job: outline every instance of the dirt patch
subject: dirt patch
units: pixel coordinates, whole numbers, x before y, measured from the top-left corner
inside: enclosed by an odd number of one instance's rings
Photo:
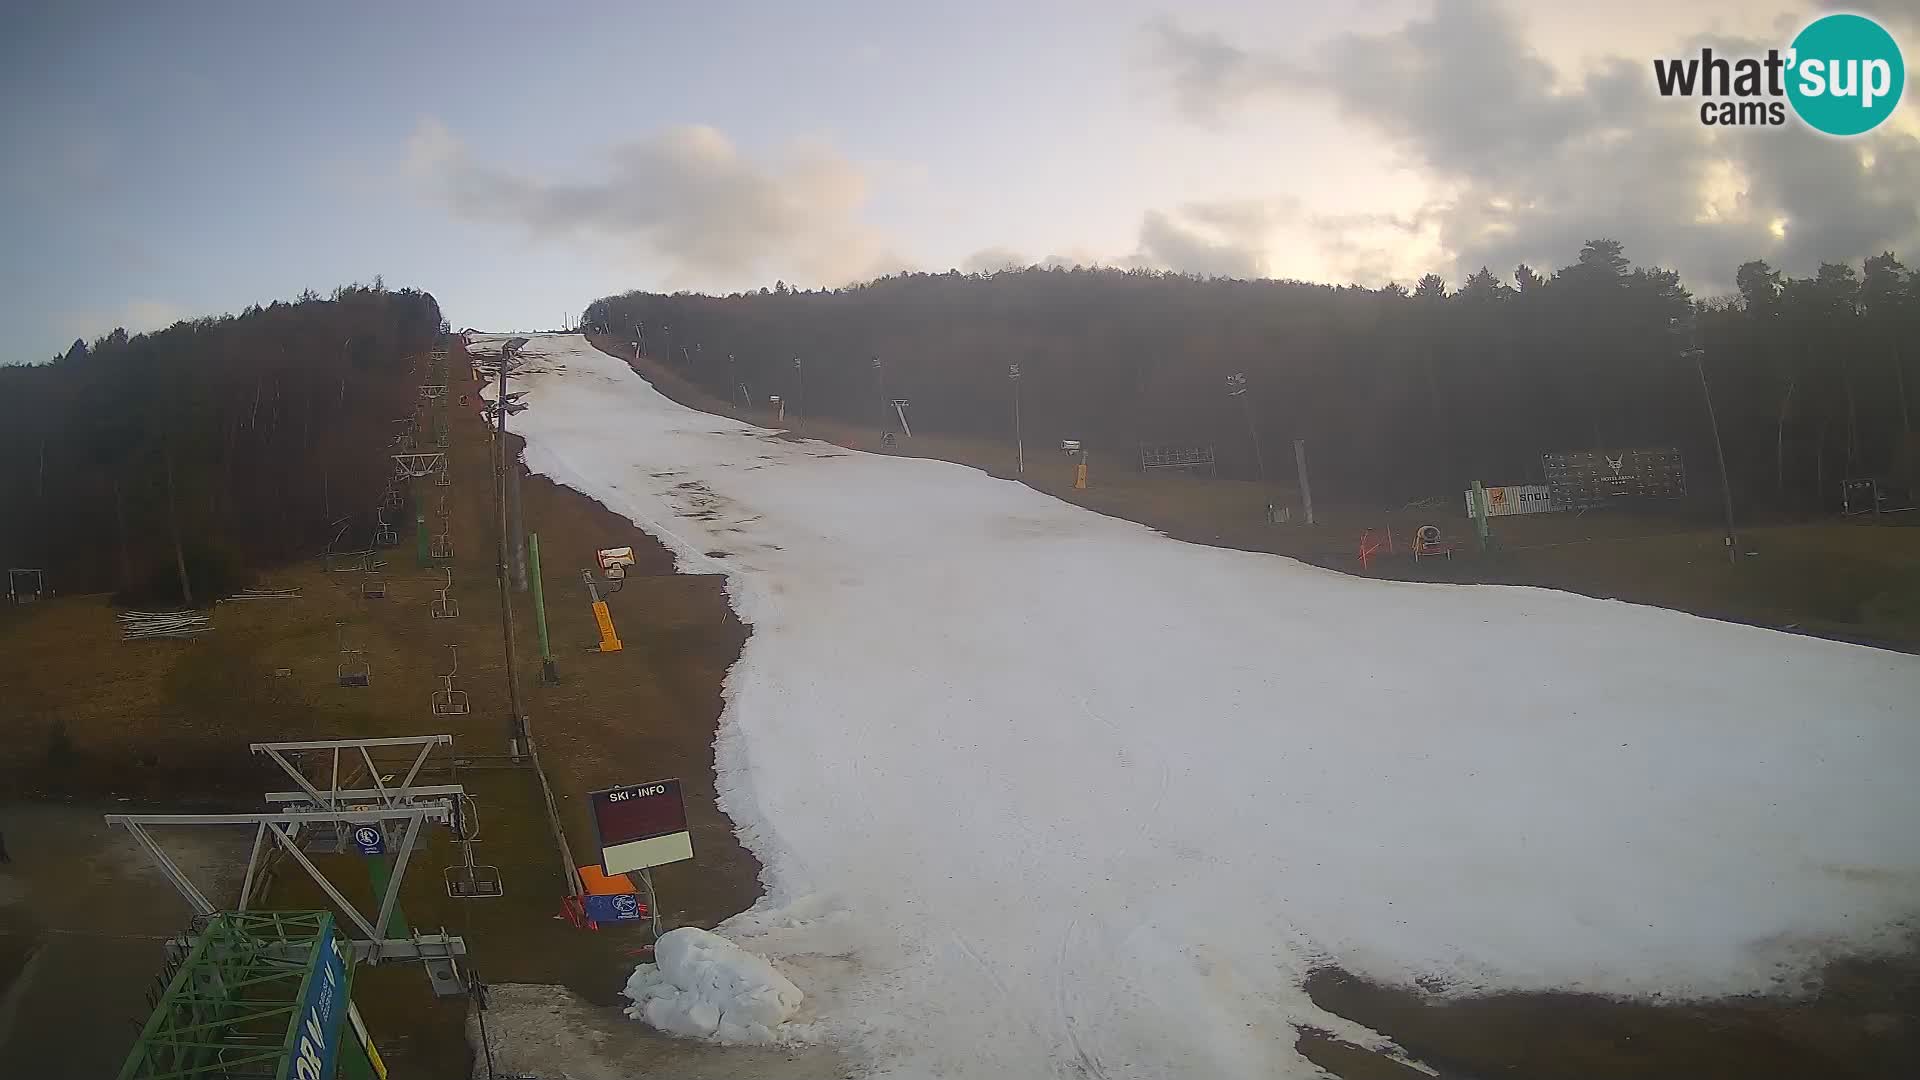
[[[748,1076],[770,1080],[838,1080],[854,1074],[841,1054],[830,1048],[814,1046],[784,1047],[718,1046],[665,1036],[612,1010],[592,1007],[561,986],[503,984],[492,988],[485,1043],[492,1049],[494,1075],[518,1074],[563,1076],[579,1080],[631,1080],[635,1063],[645,1062],[659,1075],[684,1080],[728,1080]],[[477,1017],[470,1032],[474,1044],[481,1044]]]
[[[647,937],[634,925],[579,932],[558,919],[563,875],[533,773],[505,761],[509,724],[497,582],[495,476],[473,385],[452,388],[474,404],[451,410],[450,486],[421,481],[417,499],[431,531],[451,538],[452,558],[420,563],[411,513],[399,522],[400,544],[382,550],[387,597],[366,598],[362,573],[333,573],[320,561],[284,568],[267,583],[301,589],[300,599],[219,605],[213,632],[193,639],[121,643],[104,597],[74,596],[0,613],[0,783],[7,790],[49,799],[104,800],[68,813],[91,829],[109,808],[258,810],[260,792],[291,786],[246,748],[251,741],[452,733],[460,767],[440,764],[426,782],[462,782],[474,796],[482,827],[475,860],[498,866],[508,895],[474,902],[448,899],[441,873],[459,860],[455,846],[437,832],[410,868],[401,908],[412,926],[465,935],[482,979],[568,986],[583,1009],[610,1010]],[[540,534],[556,686],[540,685],[540,649],[530,592],[514,592],[514,633],[528,714],[576,862],[596,860],[584,795],[595,788],[667,777],[681,778],[697,858],[655,873],[664,926],[712,926],[757,900],[759,868],[715,803],[712,751],[724,677],[746,638],[717,577],[675,575],[672,555],[636,527],[586,497],[519,471],[526,529]],[[110,885],[36,853],[34,813],[61,811],[52,803],[0,812],[15,864],[0,871],[0,974],[17,1030],[48,1031],[97,1051],[67,1073],[52,1065],[34,1075],[110,1075],[148,1011],[142,996],[160,963],[159,940],[185,927],[187,910],[156,877]],[[360,970],[354,994],[396,1074],[452,1080],[469,1076],[464,1000],[433,1000],[419,971],[400,965]],[[602,655],[579,568],[594,566],[596,547],[632,545],[637,563],[609,602],[625,651]],[[298,872],[276,874],[267,902],[283,910],[331,906]],[[433,716],[428,703],[452,661],[448,645],[459,646],[458,687],[470,695],[468,715]],[[352,901],[370,899],[364,863],[352,856],[318,858]],[[340,686],[339,626],[372,667],[369,686]],[[450,567],[458,618],[432,618],[430,606]],[[69,912],[85,934],[6,902],[15,893],[33,898],[33,911]],[[72,953],[72,986],[44,978],[47,963]],[[125,935],[136,935],[110,968],[94,954]],[[621,1075],[648,1075],[654,1067],[644,1054],[621,1062]],[[74,1005],[93,980],[110,1010]],[[612,1029],[637,1025],[614,1013],[600,1017]],[[448,365],[459,383],[470,370],[457,356]]]
[[[1920,949],[1893,956],[1833,961],[1817,974],[1818,990],[1800,1000],[1754,997],[1666,1005],[1574,994],[1503,994],[1464,998],[1439,998],[1414,988],[1382,986],[1331,968],[1310,975],[1306,987],[1318,1006],[1394,1037],[1414,1058],[1448,1076],[1580,1080],[1601,1076],[1629,1076],[1654,1080],[1803,1080],[1808,1077],[1891,1078],[1920,1076]],[[1359,1063],[1347,1080],[1401,1075],[1355,1056],[1372,1054],[1357,1048],[1336,1049],[1323,1039],[1302,1048],[1322,1067]]]

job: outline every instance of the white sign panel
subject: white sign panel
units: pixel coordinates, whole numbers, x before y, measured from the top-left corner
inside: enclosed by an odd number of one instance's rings
[[[1550,488],[1544,484],[1519,486],[1485,487],[1488,506],[1488,516],[1493,517],[1558,511],[1564,508],[1552,499]],[[1473,490],[1467,489],[1464,493],[1467,516],[1472,517],[1475,513]]]

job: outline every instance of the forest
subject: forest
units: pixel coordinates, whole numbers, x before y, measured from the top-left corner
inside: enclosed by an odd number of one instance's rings
[[[725,296],[631,292],[594,301],[581,323],[631,342],[719,396],[764,407],[771,394],[786,398],[789,427],[813,414],[896,428],[887,400],[908,399],[914,428],[1012,441],[1015,367],[1028,453],[1067,438],[1132,454],[1139,444],[1214,444],[1223,474],[1289,481],[1291,440],[1308,440],[1317,499],[1360,503],[1454,494],[1475,478],[1495,485],[1542,481],[1542,453],[1678,445],[1695,501],[1717,505],[1720,489],[1708,400],[1725,446],[1730,489],[1744,512],[1805,514],[1836,503],[1841,480],[1863,476],[1910,484],[1915,462],[1912,403],[1920,322],[1920,279],[1888,252],[1854,266],[1824,263],[1813,278],[1789,278],[1759,260],[1737,268],[1738,296],[1697,301],[1673,271],[1632,265],[1618,242],[1599,238],[1554,273],[1519,265],[1507,280],[1484,267],[1455,288],[1431,273],[1410,289],[1207,278],[1144,270],[1033,267],[986,274],[901,274],[833,290],[768,289]]]
[[[0,555],[9,567],[41,569],[50,588],[62,593],[113,591],[132,603],[208,605],[267,567],[320,553],[337,519],[351,516],[364,527],[389,468],[390,419],[410,415],[417,390],[408,357],[428,351],[445,327],[435,298],[412,288],[390,291],[377,279],[372,286],[354,285],[225,316],[179,322],[165,330],[132,336],[119,329],[43,363],[0,367],[0,453],[8,514],[0,519]]]

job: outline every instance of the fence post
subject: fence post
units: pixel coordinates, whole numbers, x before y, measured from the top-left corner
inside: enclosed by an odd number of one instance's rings
[[[1473,515],[1475,522],[1477,551],[1484,552],[1487,547],[1489,530],[1487,497],[1482,481],[1475,479],[1472,483],[1473,505]]]
[[[544,604],[540,565],[539,545],[537,533],[529,533],[527,537],[527,550],[529,565],[529,584],[535,610],[537,631],[542,660],[542,683],[549,685],[558,684],[557,667],[551,653]]]

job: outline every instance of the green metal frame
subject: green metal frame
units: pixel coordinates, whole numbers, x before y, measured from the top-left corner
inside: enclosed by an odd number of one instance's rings
[[[306,912],[228,912],[212,915],[192,937],[191,947],[174,972],[118,1076],[120,1080],[186,1080],[200,1078],[275,1080],[295,1051],[301,1009],[320,943],[334,938],[331,912]],[[350,1000],[352,967],[349,963],[341,993]]]

